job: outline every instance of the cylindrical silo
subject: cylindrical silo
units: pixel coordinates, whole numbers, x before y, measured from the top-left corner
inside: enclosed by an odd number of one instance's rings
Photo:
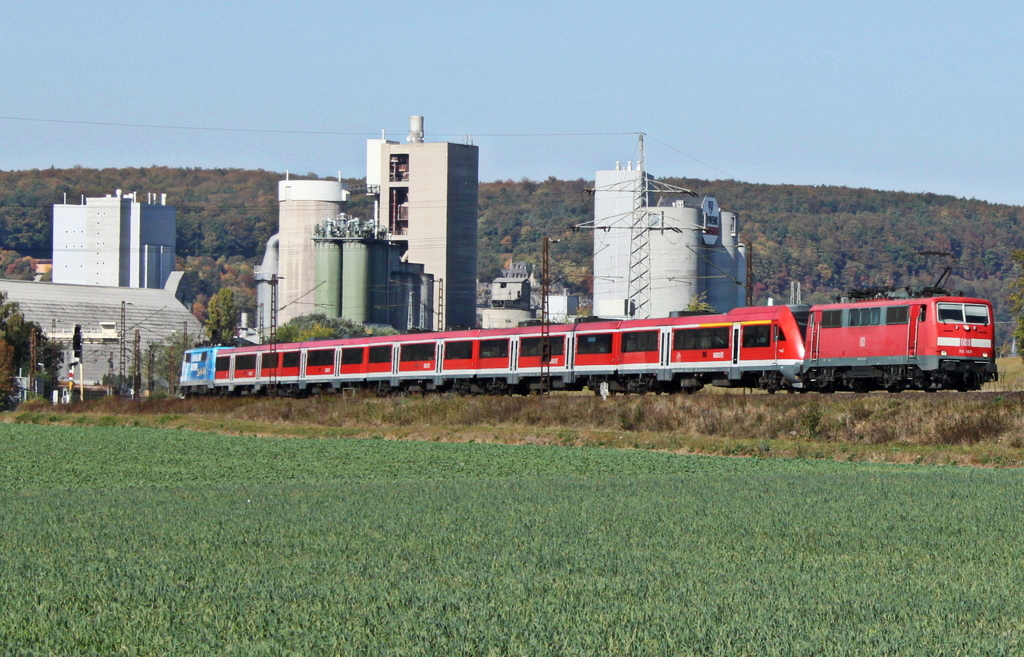
[[[744,284],[737,286],[737,303],[736,307],[742,307],[746,306],[746,301],[747,291],[746,287],[747,283],[747,267],[746,244],[738,244],[736,254],[737,278]]]
[[[316,240],[315,271],[317,280],[321,281],[315,291],[315,311],[331,318],[341,317],[342,299],[342,269],[343,259],[341,246],[337,241],[323,240]]]
[[[367,246],[364,242],[356,240],[345,240],[342,248],[343,254],[341,266],[342,274],[341,316],[352,321],[363,323],[367,321],[367,288],[368,284],[367,275],[368,271],[367,262],[368,253]]]
[[[744,279],[737,277],[737,259],[738,215],[733,212],[722,211],[720,215],[721,223],[720,239],[718,243],[707,247],[708,260],[707,283],[707,302],[723,313],[737,307],[737,294],[738,280],[741,284]]]
[[[322,281],[317,279],[316,267],[310,265],[315,261],[314,228],[328,219],[336,217],[342,210],[348,194],[343,183],[329,180],[279,181],[279,227],[280,243],[278,301],[278,321],[280,325],[294,317],[311,313],[315,311],[315,290]]]
[[[684,207],[680,204],[669,207],[650,208],[650,249],[651,317],[668,317],[672,311],[685,310],[694,296],[699,293],[703,269],[702,264],[700,231],[694,230],[700,217],[700,209]]]
[[[399,264],[400,247],[381,241],[376,241],[368,244],[367,281],[367,323],[390,324],[388,309],[390,305],[389,292],[391,284],[389,280],[392,261],[395,265]]]

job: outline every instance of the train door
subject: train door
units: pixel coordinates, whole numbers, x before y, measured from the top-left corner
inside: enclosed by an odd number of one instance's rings
[[[908,334],[907,355],[912,358],[917,356],[917,351],[919,327],[920,322],[925,320],[926,306],[922,305],[919,306],[912,306],[909,313]]]
[[[810,330],[809,345],[809,354],[808,359],[813,361],[818,359],[819,355],[820,339],[820,322],[818,317],[818,313],[811,313],[809,317],[809,326]]]
[[[732,363],[734,366],[738,365],[740,356],[741,332],[741,325],[737,323],[733,325],[732,336]]]

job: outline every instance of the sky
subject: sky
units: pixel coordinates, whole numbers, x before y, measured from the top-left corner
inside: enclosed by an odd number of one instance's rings
[[[9,4],[0,23],[0,169],[149,166],[246,168],[363,177],[367,138],[405,139],[411,115],[424,115],[426,141],[472,142],[480,147],[480,180],[593,179],[595,171],[638,159],[638,133],[644,133],[646,168],[653,175],[777,184],[832,185],[942,194],[1024,206],[1024,3],[920,1],[678,1],[565,3],[556,1],[338,2],[132,2],[42,0]]]

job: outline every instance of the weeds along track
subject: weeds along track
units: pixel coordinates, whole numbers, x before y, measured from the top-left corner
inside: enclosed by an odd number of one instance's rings
[[[1015,465],[1024,463],[1024,392],[794,395],[733,394],[614,396],[606,400],[591,396],[555,394],[549,397],[464,397],[444,395],[393,398],[324,396],[305,399],[273,399],[254,397],[129,402],[112,398],[70,406],[29,405],[9,415],[8,422],[157,426],[266,436],[369,437],[455,441],[589,445],[717,454],[802,456],[879,460]]]

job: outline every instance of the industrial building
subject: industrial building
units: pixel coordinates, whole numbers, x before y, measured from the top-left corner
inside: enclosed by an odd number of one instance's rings
[[[722,210],[713,196],[697,197],[687,190],[664,193],[642,167],[628,166],[595,173],[594,260],[594,313],[603,317],[638,318],[668,317],[674,312],[683,311],[694,301],[703,300],[721,313],[746,304],[746,247],[739,242],[739,219],[736,213]]]
[[[367,140],[367,193],[375,197],[373,218],[359,219],[344,214],[350,192],[340,180],[284,180],[279,183],[279,232],[269,240],[263,263],[256,269],[258,314],[257,325],[263,333],[296,317],[317,313],[368,324],[387,324],[399,330],[433,330],[448,326],[476,326],[478,148],[471,145],[423,142],[423,117],[413,116],[410,122],[410,133],[405,144],[383,138]]]
[[[479,149],[475,145],[425,142],[423,116],[413,116],[410,120],[410,131],[405,144],[380,138],[367,141],[367,191],[377,196],[380,221],[394,241],[405,243],[407,261],[423,264],[425,272],[433,277],[435,283],[436,329],[458,326],[473,327],[476,322],[476,294]]]
[[[341,317],[364,324],[386,325],[407,330],[421,330],[429,328],[433,322],[432,294],[433,278],[424,272],[424,264],[403,261],[404,247],[388,239],[386,231],[379,228],[374,220],[363,220],[342,215],[339,219],[328,219],[314,230],[316,277],[319,282],[315,293],[316,312],[332,317]]]
[[[157,289],[60,284],[0,279],[0,290],[6,293],[9,301],[17,302],[24,317],[40,326],[48,338],[66,343],[65,363],[72,363],[71,340],[76,323],[82,327],[83,343],[83,366],[79,376],[84,376],[85,385],[98,385],[107,377],[130,373],[136,361],[136,339],[143,359],[148,358],[149,344],[162,342],[173,335],[191,344],[204,338],[203,326],[182,302],[188,300],[181,272],[172,272],[164,289]],[[156,378],[166,380],[171,372],[156,372]]]
[[[531,302],[532,286],[526,263],[512,263],[510,267],[503,269],[501,275],[492,281],[490,307],[481,311],[481,327],[486,329],[499,328],[511,328],[534,319],[535,315]]]
[[[145,203],[139,202],[136,193],[123,194],[119,188],[115,194],[102,197],[83,198],[81,204],[54,204],[53,209],[53,258],[52,281],[56,284],[162,289],[175,267],[176,233],[176,209],[166,205],[166,195],[149,194]]]
[[[405,258],[406,244],[392,241],[376,219],[362,220],[348,216],[343,212],[349,193],[343,182],[327,180],[286,181],[279,182],[279,231],[269,239],[262,264],[255,269],[258,308],[257,329],[267,340],[274,326],[279,326],[296,317],[312,314],[323,314],[331,318],[342,317],[359,323],[386,325],[401,330],[419,330],[432,328],[434,319],[432,277],[424,272],[424,267]],[[272,314],[275,307],[276,323]]]
[[[315,266],[316,248],[312,238],[316,227],[342,214],[349,194],[344,182],[328,180],[293,180],[287,179],[278,183],[279,217],[279,232],[270,241],[276,248],[276,270],[272,271],[265,255],[264,264],[257,273],[257,281],[277,279],[277,322],[282,324],[295,317],[316,313],[315,297],[316,289],[324,282],[317,279]],[[265,313],[269,313],[270,304],[269,293],[265,291],[266,300]]]

